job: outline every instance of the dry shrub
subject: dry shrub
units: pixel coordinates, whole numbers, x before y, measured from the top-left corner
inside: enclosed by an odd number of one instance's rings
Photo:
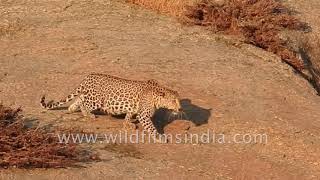
[[[155,10],[155,11],[172,15],[178,17],[182,16],[188,2],[188,0],[125,0],[130,3],[131,3],[145,7],[149,9]]]
[[[1,129],[3,127],[9,126],[7,125],[14,123],[19,117],[20,119],[20,117],[19,113],[23,110],[21,108],[13,109],[6,107],[1,104],[0,105],[0,125]]]
[[[297,57],[297,53],[286,45],[286,42],[279,37],[279,32],[285,29],[296,30],[306,30],[307,26],[292,16],[290,11],[279,2],[275,0],[227,0],[221,3],[213,2],[209,0],[204,0],[194,5],[187,8],[186,16],[190,23],[203,26],[208,26],[212,30],[216,32],[222,32],[242,36],[246,42],[274,53],[280,56],[282,60],[300,71],[304,68],[304,64],[302,60]]]
[[[279,37],[279,32],[285,29],[296,30],[305,30],[308,28],[305,23],[303,23],[296,19],[286,7],[276,0],[230,0],[220,1],[208,0],[196,1],[191,5],[192,0],[157,0],[153,1],[145,0],[126,0],[128,2],[142,6],[163,13],[167,13],[178,17],[186,23],[210,27],[211,30],[215,32],[221,32],[229,34],[242,36],[246,42],[274,53],[281,57],[282,60],[290,65],[300,72],[304,67],[303,61],[297,56],[297,52],[287,46],[286,42]]]
[[[208,27],[215,32],[221,32],[226,34],[237,35],[247,43],[249,43],[280,56],[282,60],[293,67],[303,77],[307,79],[313,84],[320,95],[320,50],[318,50],[320,46],[320,40],[316,41],[312,38],[315,43],[310,40],[299,45],[303,52],[299,52],[299,50],[291,47],[290,43],[279,34],[285,30],[289,30],[306,32],[310,30],[307,24],[300,21],[293,16],[293,12],[288,9],[279,0],[189,0],[156,0],[152,1],[146,0],[127,0],[127,2],[133,3],[159,12],[173,15],[177,17],[184,23]],[[309,70],[310,75],[306,74],[305,69]],[[302,59],[298,55],[307,56]]]
[[[89,161],[97,158],[93,155],[82,149],[75,144],[60,144],[55,136],[51,133],[46,132],[44,129],[38,128],[27,128],[25,125],[24,118],[20,115],[21,109],[11,109],[0,104],[0,168],[16,167],[21,168],[55,168],[60,167],[73,166],[80,162]]]

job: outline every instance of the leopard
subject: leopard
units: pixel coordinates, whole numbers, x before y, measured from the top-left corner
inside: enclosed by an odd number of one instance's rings
[[[122,78],[112,75],[97,73],[91,73],[85,77],[77,88],[65,98],[59,101],[53,101],[46,102],[46,98],[44,94],[41,98],[40,103],[43,108],[50,110],[56,109],[73,100],[73,103],[67,108],[70,113],[81,111],[84,117],[92,118],[96,118],[95,111],[102,111],[107,114],[116,115],[125,115],[124,119],[123,128],[129,130],[136,129],[135,121],[141,124],[144,130],[157,139],[164,135],[159,133],[152,121],[152,118],[157,110],[162,108],[170,111],[171,113],[176,115],[183,111],[181,106],[178,92],[159,84],[157,80],[152,79],[148,80],[135,80]],[[136,116],[136,120],[132,118]]]

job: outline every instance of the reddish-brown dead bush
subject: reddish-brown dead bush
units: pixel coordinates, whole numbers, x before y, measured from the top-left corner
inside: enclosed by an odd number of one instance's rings
[[[298,46],[305,52],[292,47],[290,43],[290,39],[282,39],[280,33],[284,30],[299,30],[305,31],[310,29],[306,23],[301,22],[293,16],[291,11],[284,6],[280,1],[276,0],[224,0],[220,1],[212,0],[202,0],[198,1],[188,0],[157,0],[153,1],[143,0],[127,0],[127,2],[133,3],[163,13],[169,14],[177,17],[185,23],[208,27],[215,32],[221,32],[227,34],[237,35],[246,42],[274,53],[279,56],[282,60],[290,65],[300,73],[305,78],[311,82],[320,95],[320,64],[316,65],[320,60],[320,56],[317,50],[320,44],[314,45],[311,40]],[[304,56],[303,61],[298,55]]]
[[[284,29],[297,30],[301,30],[306,28],[306,25],[298,20],[290,14],[289,10],[284,7],[281,3],[275,0],[227,0],[222,3],[218,3],[207,0],[203,0],[195,5],[187,7],[186,17],[188,18],[188,22],[198,25],[210,27],[214,32],[223,32],[229,34],[235,34],[244,37],[245,41],[261,48],[279,55],[283,61],[289,64],[299,71],[305,66],[302,60],[298,58],[296,52],[289,48],[286,44],[279,36],[279,32]]]
[[[88,153],[74,144],[60,144],[54,135],[40,128],[26,128],[23,117],[20,115],[21,109],[11,109],[0,104],[0,168],[14,167],[25,168],[53,168],[71,166],[76,165],[76,163],[86,161],[92,160],[94,156]]]

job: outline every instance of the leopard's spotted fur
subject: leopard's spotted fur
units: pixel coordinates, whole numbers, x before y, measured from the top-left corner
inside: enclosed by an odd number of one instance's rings
[[[68,110],[71,112],[81,110],[84,116],[94,117],[93,111],[98,110],[102,110],[112,115],[126,114],[125,121],[125,125],[132,125],[131,120],[134,115],[137,115],[137,119],[147,131],[154,135],[158,135],[157,131],[152,122],[151,119],[156,109],[161,108],[166,108],[172,110],[175,112],[179,112],[181,108],[179,101],[179,96],[177,92],[164,87],[160,85],[154,80],[143,81],[129,80],[109,75],[99,74],[89,74],[82,82],[79,87],[65,99],[58,102],[53,102],[45,103],[45,95],[41,99],[41,106],[47,109],[53,109],[62,105],[74,99],[74,102],[69,106]]]

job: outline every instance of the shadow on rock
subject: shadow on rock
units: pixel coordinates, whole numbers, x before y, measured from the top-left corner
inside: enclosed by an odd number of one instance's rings
[[[161,109],[157,110],[154,116],[153,120],[156,127],[159,132],[162,133],[164,132],[164,127],[174,121],[174,120],[181,119],[192,122],[195,126],[199,126],[205,124],[207,124],[209,119],[211,115],[211,109],[206,109],[191,103],[191,99],[183,99],[179,101],[181,105],[183,110],[183,113],[179,113],[178,115],[173,115],[172,113],[165,109]]]

